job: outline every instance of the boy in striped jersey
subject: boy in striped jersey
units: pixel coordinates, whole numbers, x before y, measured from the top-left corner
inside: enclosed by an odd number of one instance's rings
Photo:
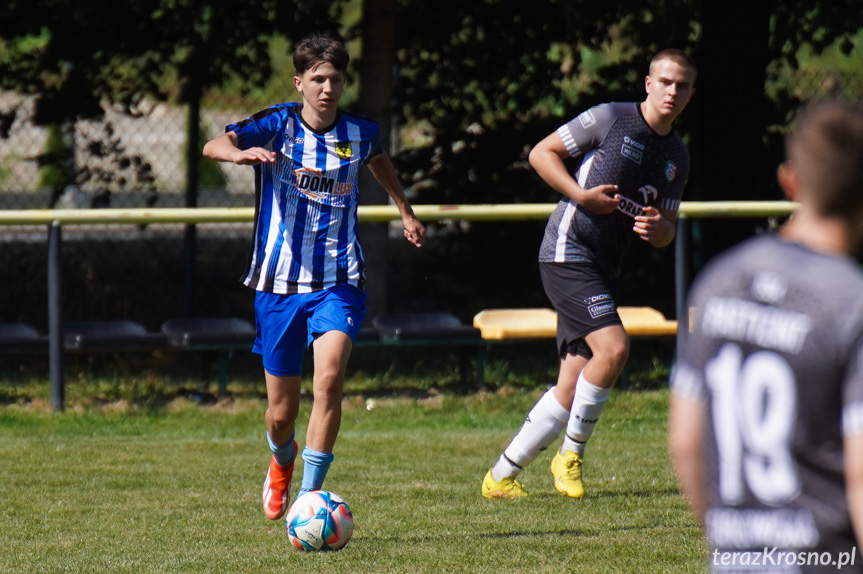
[[[487,498],[521,498],[528,493],[516,476],[565,430],[564,440],[550,467],[556,489],[568,497],[583,497],[582,462],[585,448],[613,385],[628,358],[629,340],[621,323],[613,296],[626,248],[636,236],[658,248],[669,244],[674,239],[676,214],[689,170],[688,150],[673,129],[673,123],[693,96],[696,68],[692,59],[679,50],[662,50],[652,59],[645,82],[646,99],[638,103],[611,103],[590,108],[536,144],[529,157],[531,165],[549,186],[564,195],[548,221],[539,256],[543,286],[557,313],[557,347],[561,363],[557,382],[530,411],[524,425],[482,481],[482,494]],[[571,157],[579,162],[573,177],[563,161]]]
[[[257,291],[255,303],[257,336],[253,350],[262,355],[269,401],[265,420],[272,457],[262,492],[265,515],[274,521],[285,514],[297,445],[294,439],[294,427],[299,408],[301,366],[306,347],[314,353],[314,401],[302,454],[305,468],[299,495],[321,488],[333,458],[333,447],[340,427],[343,380],[347,361],[366,312],[363,255],[357,238],[358,170],[365,164],[392,199],[401,214],[406,239],[419,248],[426,234],[405,197],[389,157],[382,151],[378,124],[368,119],[338,109],[345,86],[349,55],[341,43],[315,35],[301,42],[294,51],[295,85],[303,102],[276,105],[226,128],[226,133],[206,143],[203,154],[215,160],[255,166],[256,200],[254,244],[242,282]]]

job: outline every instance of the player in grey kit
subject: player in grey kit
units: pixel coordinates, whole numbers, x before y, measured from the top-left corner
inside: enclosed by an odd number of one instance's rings
[[[779,167],[778,178],[789,199],[801,202],[793,217],[778,232],[756,236],[713,260],[695,282],[689,304],[696,310],[691,333],[680,333],[671,383],[669,446],[680,483],[695,514],[704,525],[711,551],[708,561],[712,572],[782,573],[863,572],[863,556],[858,544],[863,541],[863,270],[849,257],[863,241],[863,107],[834,103],[815,104],[806,110],[786,144],[788,161]]]
[[[623,258],[633,238],[638,237],[659,248],[669,244],[674,239],[676,214],[689,171],[689,153],[672,126],[692,97],[697,70],[691,58],[680,50],[668,49],[653,56],[645,82],[646,99],[639,103],[608,103],[587,110],[542,140],[530,153],[530,163],[546,183],[563,195],[547,224],[539,255],[542,284],[557,313],[557,346],[561,364],[557,383],[532,408],[523,426],[482,481],[482,494],[487,498],[521,498],[528,493],[516,476],[566,429],[563,442],[551,465],[555,486],[564,496],[583,497],[582,462],[585,448],[612,387],[628,358],[629,340],[618,316],[614,293]],[[574,157],[580,163],[573,177],[563,160]]]

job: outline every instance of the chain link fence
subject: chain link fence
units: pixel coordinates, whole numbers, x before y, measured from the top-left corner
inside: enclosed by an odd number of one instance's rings
[[[229,107],[221,93],[206,94],[201,103],[198,149],[189,157],[189,108],[162,102],[140,102],[133,110],[120,110],[105,104],[102,118],[76,121],[73,125],[36,126],[33,120],[35,97],[0,91],[0,210],[111,208],[254,207],[254,182],[250,168],[207,160],[199,154],[204,142],[223,132],[226,124],[237,121],[266,106],[258,94]],[[252,317],[252,296],[237,280],[247,259],[252,230],[250,224],[200,224],[191,229],[181,224],[63,226],[64,319],[68,321],[122,319],[135,320],[156,331],[167,318],[196,315]],[[0,226],[0,264],[5,280],[0,288],[0,322],[23,322],[47,331],[47,229],[33,226]],[[189,161],[198,161],[197,188],[190,192],[188,181]],[[281,93],[291,94],[295,91],[288,77]]]
[[[107,106],[103,118],[79,121],[69,126],[35,126],[33,120],[33,97],[0,91],[0,209],[183,207],[189,203],[187,180],[189,165],[189,109],[165,103],[141,101],[130,113]],[[63,228],[64,315],[66,320],[131,319],[155,330],[168,318],[187,315],[252,316],[253,297],[236,281],[247,259],[252,224],[197,225],[193,237],[183,225],[73,226]],[[0,268],[5,279],[0,288],[0,322],[25,322],[44,332],[47,326],[47,228],[0,226]],[[767,95],[776,99],[786,93],[802,100],[825,94],[863,100],[863,69],[795,69],[771,68]],[[254,203],[252,169],[201,159],[199,148],[198,186],[193,205],[212,207],[252,207]],[[223,131],[225,126],[273,103],[273,92],[293,97],[295,91],[287,74],[280,84],[246,98],[226,98],[223,93],[207,93],[202,100],[198,138],[201,144]]]

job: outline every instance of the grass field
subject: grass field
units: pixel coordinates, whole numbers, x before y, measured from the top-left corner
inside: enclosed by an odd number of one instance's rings
[[[117,401],[55,414],[39,408],[39,401],[0,407],[0,572],[322,572],[383,573],[506,572],[689,573],[703,571],[701,536],[679,495],[668,462],[665,443],[667,391],[615,391],[588,449],[585,475],[589,495],[580,502],[556,494],[548,470],[551,452],[544,453],[522,476],[532,496],[518,501],[487,501],[478,494],[482,476],[511,437],[541,390],[504,390],[492,393],[368,399],[358,394],[346,399],[342,430],[326,486],[344,497],[353,509],[357,530],[344,551],[306,555],[290,548],[282,521],[272,522],[263,517],[259,496],[268,456],[262,428],[263,400],[253,397],[222,401],[206,407],[182,397],[158,406]]]

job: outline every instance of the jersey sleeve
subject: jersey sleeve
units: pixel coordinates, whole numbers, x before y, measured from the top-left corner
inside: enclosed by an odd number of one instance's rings
[[[378,123],[369,121],[369,131],[370,129],[369,140],[370,146],[368,154],[363,162],[366,164],[378,155],[380,155],[384,151],[381,144],[380,133],[380,128]]]
[[[842,429],[845,437],[863,434],[863,333],[861,333],[852,352],[849,362],[843,387]]]
[[[620,106],[631,106],[631,104],[603,104],[589,109],[583,112],[575,118],[558,128],[558,133],[571,157],[576,158],[599,146],[607,135],[619,113]]]
[[[227,125],[225,129],[226,133],[233,131],[238,137],[238,148],[244,150],[253,147],[266,147],[272,141],[275,136],[283,131],[285,126],[286,116],[283,112],[285,105],[279,105],[265,109],[242,121]]]
[[[709,395],[704,378],[704,366],[711,354],[711,349],[700,327],[698,310],[703,309],[706,297],[705,292],[711,283],[710,275],[715,271],[715,263],[706,268],[696,279],[691,289],[686,308],[696,310],[691,317],[692,322],[691,327],[688,331],[681,330],[677,335],[675,357],[669,383],[671,392],[696,401],[706,401]]]
[[[665,176],[670,182],[667,194],[660,203],[660,208],[671,210],[676,212],[678,210],[688,178],[690,170],[690,163],[688,150],[680,139],[680,148],[674,159],[668,160],[665,166]]]

